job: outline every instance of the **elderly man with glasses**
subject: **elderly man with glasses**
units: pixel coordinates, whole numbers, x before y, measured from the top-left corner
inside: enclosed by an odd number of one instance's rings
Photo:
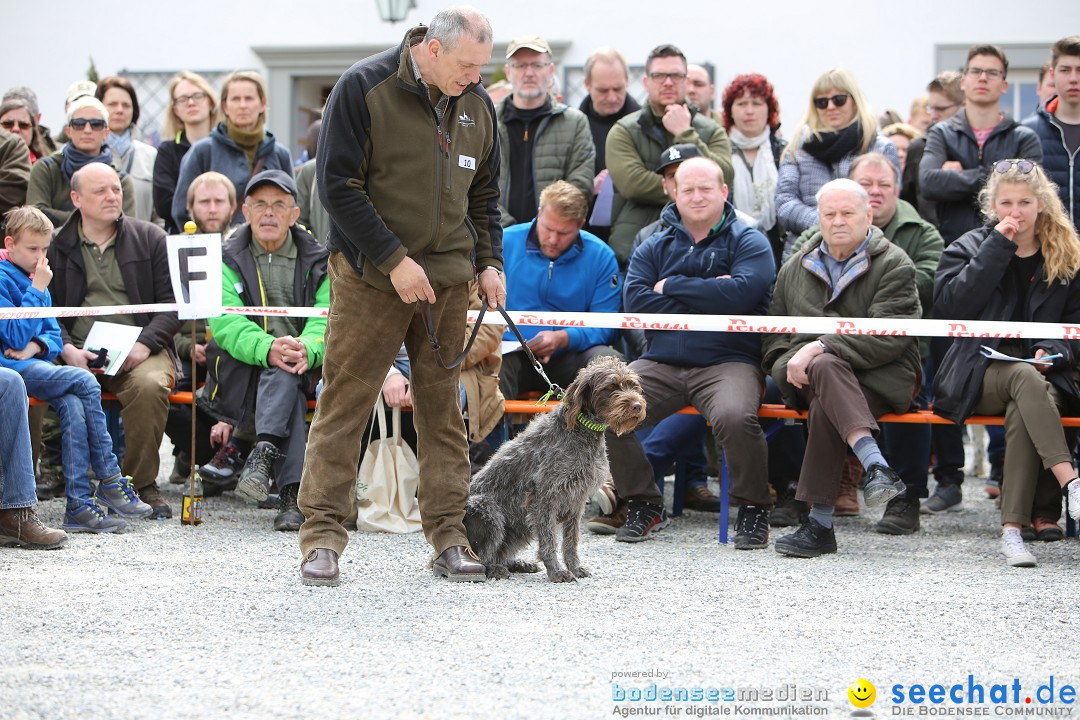
[[[200,405],[214,417],[237,428],[253,428],[257,441],[242,471],[235,493],[255,503],[265,500],[275,477],[279,488],[279,511],[273,523],[274,530],[297,531],[304,519],[296,504],[306,448],[305,416],[309,397],[313,396],[324,354],[325,318],[229,315],[209,320],[212,337],[206,349],[207,382],[200,394]],[[222,246],[223,265],[222,292],[224,306],[290,306],[329,307],[330,284],[327,275],[328,251],[298,223],[297,188],[292,176],[280,170],[266,170],[251,177],[242,209],[246,221]]]
[[[555,181],[567,180],[590,199],[593,189],[595,148],[588,120],[581,111],[567,106],[550,95],[555,71],[548,43],[541,37],[522,37],[512,41],[507,49],[505,71],[512,88],[512,93],[497,104],[496,109],[502,154],[500,171],[501,183],[500,205],[503,227],[530,222],[536,217],[540,193]]]
[[[606,148],[608,167],[615,189],[612,211],[612,227],[609,243],[615,251],[621,267],[626,268],[637,231],[660,218],[661,211],[669,200],[655,171],[663,151],[672,145],[690,143],[697,145],[702,154],[718,163],[726,177],[733,177],[728,137],[723,128],[687,102],[687,62],[684,54],[675,46],[666,44],[653,48],[647,60],[643,83],[648,93],[648,100],[643,108],[620,119],[608,134]]]

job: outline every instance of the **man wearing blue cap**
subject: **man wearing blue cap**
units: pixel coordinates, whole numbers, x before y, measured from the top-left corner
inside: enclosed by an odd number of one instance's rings
[[[324,352],[325,318],[227,315],[209,320],[212,338],[207,347],[207,380],[199,401],[212,416],[235,427],[252,427],[258,439],[242,471],[236,493],[255,503],[266,499],[274,477],[279,485],[279,512],[274,521],[274,530],[297,531],[303,521],[296,499],[303,466],[306,443],[305,418],[308,397],[312,398]],[[280,170],[266,170],[254,176],[248,184],[242,211],[246,222],[223,245],[222,297],[224,306],[298,306],[329,307],[330,284],[327,278],[328,251],[298,223],[297,189],[293,177]],[[227,436],[211,439],[227,443]]]

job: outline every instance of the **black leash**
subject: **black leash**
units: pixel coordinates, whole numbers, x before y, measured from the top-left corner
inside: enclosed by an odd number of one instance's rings
[[[448,364],[444,362],[441,356],[441,346],[436,335],[432,317],[430,304],[424,302],[424,320],[435,357],[439,365],[445,369],[451,369],[459,365],[467,355],[473,344],[481,326],[481,322],[488,308],[488,304],[485,299],[480,309],[469,338],[463,350],[454,361]],[[550,380],[544,371],[542,364],[538,361],[517,327],[501,304],[497,304],[497,308],[509,327],[515,335],[532,366],[548,386],[548,392],[540,398],[540,402],[545,402],[552,396],[560,400],[565,392],[561,387]]]

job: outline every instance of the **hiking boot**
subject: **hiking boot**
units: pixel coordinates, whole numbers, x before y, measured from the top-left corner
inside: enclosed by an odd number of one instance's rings
[[[702,512],[718,513],[720,510],[721,501],[719,497],[710,491],[706,485],[690,486],[686,491],[683,504],[684,508]]]
[[[1065,536],[1063,529],[1055,520],[1046,518],[1032,518],[1032,525],[1035,535],[1035,539],[1042,542],[1053,542],[1063,540]]]
[[[140,499],[152,508],[153,512],[146,517],[154,519],[168,519],[172,517],[172,509],[161,493],[160,490],[156,484],[151,484],[142,488],[136,490]]]
[[[957,484],[945,484],[939,483],[933,495],[922,504],[921,512],[934,514],[944,512],[956,512],[961,510],[962,493],[961,486]]]
[[[793,483],[779,491],[777,502],[772,509],[769,516],[769,522],[771,527],[789,527],[801,525],[808,518],[809,508],[807,503],[796,500],[797,484]]]
[[[739,508],[735,525],[735,535],[733,541],[734,549],[741,550],[758,549],[767,547],[769,534],[769,518],[770,510],[768,506],[745,503]]]
[[[1026,548],[1019,532],[1008,528],[1003,530],[1000,552],[1010,567],[1035,567],[1037,563],[1036,559]]]
[[[858,516],[860,509],[858,498],[858,490],[864,475],[862,466],[858,459],[852,456],[847,456],[842,472],[838,495],[834,504],[834,516]]]
[[[991,462],[991,469],[984,488],[988,497],[992,499],[1000,496],[1003,477],[1003,459],[999,459]]]
[[[274,520],[273,527],[275,531],[298,531],[305,518],[297,504],[297,498],[299,483],[295,483],[286,486],[279,491],[279,511]]]
[[[806,522],[795,533],[784,536],[775,541],[774,546],[777,552],[790,556],[804,558],[813,558],[824,554],[837,553],[837,547],[833,528],[826,528],[812,518],[808,518]]]
[[[49,471],[42,471],[36,480],[36,494],[39,501],[43,501],[64,496],[66,483],[62,473]]]
[[[258,441],[249,455],[241,473],[235,492],[244,499],[256,504],[267,498],[272,483],[271,478],[274,466],[278,459],[284,456],[270,441]]]
[[[625,524],[627,517],[627,507],[626,503],[620,502],[612,513],[598,515],[588,520],[586,526],[589,531],[595,534],[606,535],[611,535],[616,534],[617,530]]]
[[[627,517],[625,522],[616,532],[616,540],[624,542],[639,542],[647,539],[651,532],[665,527],[671,522],[662,506],[649,504],[638,501],[630,500],[627,507]]]
[[[613,479],[609,473],[607,477],[604,481],[592,494],[591,499],[598,507],[602,515],[609,515],[614,512],[618,504],[618,499]]]
[[[877,524],[875,529],[878,533],[890,535],[906,535],[911,534],[920,529],[920,504],[918,499],[905,494],[894,498],[888,503],[881,519]]]
[[[92,497],[74,509],[69,507],[65,514],[63,529],[71,533],[104,533],[121,532],[127,528],[127,523],[121,518],[108,515],[106,509],[99,505],[96,498]]]
[[[48,550],[60,548],[68,542],[68,536],[65,532],[47,527],[38,518],[33,507],[0,510],[0,547],[21,547],[38,550]]]
[[[244,465],[244,456],[239,447],[231,441],[219,448],[211,460],[200,467],[200,474],[204,482],[204,489],[207,481],[223,486],[228,485],[225,489],[230,490],[234,489],[240,472]]]
[[[884,505],[894,498],[906,494],[906,487],[899,475],[892,468],[879,464],[873,464],[863,479],[863,497],[868,507],[875,507]]]
[[[145,502],[141,500],[131,484],[131,477],[119,476],[110,481],[100,483],[95,494],[100,504],[104,506],[111,512],[124,518],[146,518],[154,513],[154,508]]]
[[[182,484],[190,477],[191,469],[190,458],[187,452],[181,451],[174,457],[174,464],[169,479],[169,484]]]

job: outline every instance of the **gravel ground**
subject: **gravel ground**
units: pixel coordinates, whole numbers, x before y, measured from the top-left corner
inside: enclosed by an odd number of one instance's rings
[[[296,535],[271,531],[273,512],[249,508],[230,495],[208,500],[207,521],[198,528],[181,527],[178,521],[139,521],[123,536],[74,536],[66,549],[50,553],[0,549],[0,654],[0,718],[486,718],[604,718],[631,710],[681,718],[766,710],[774,717],[801,717],[800,712],[850,718],[847,686],[863,676],[878,687],[872,714],[886,718],[899,709],[888,702],[892,685],[966,683],[969,673],[986,686],[1019,678],[1028,693],[1053,675],[1056,685],[1080,685],[1076,661],[1078,540],[1033,545],[1039,568],[1010,570],[997,555],[997,514],[980,481],[968,479],[962,512],[926,518],[915,537],[887,537],[872,532],[877,512],[837,520],[839,554],[812,560],[789,559],[769,550],[741,552],[717,544],[715,515],[688,512],[648,542],[632,545],[585,533],[580,554],[595,576],[569,585],[550,585],[543,575],[517,576],[508,581],[457,585],[434,579],[426,568],[430,550],[421,536],[355,535],[341,562],[343,584],[335,589],[300,586]],[[661,688],[810,691],[816,702],[614,702],[614,689],[645,688],[654,682]],[[41,517],[54,526],[63,521],[61,499],[39,505]],[[177,485],[164,490],[179,506]]]

